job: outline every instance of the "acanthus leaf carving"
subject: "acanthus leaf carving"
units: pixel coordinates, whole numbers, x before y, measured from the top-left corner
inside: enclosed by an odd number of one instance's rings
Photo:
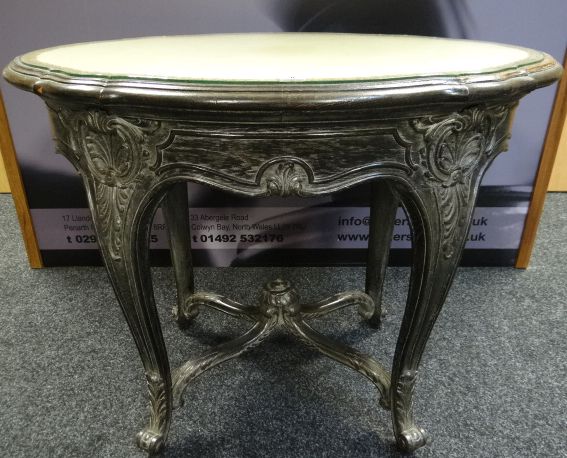
[[[158,373],[152,373],[147,375],[147,380],[150,408],[150,421],[148,426],[138,433],[137,438],[137,443],[140,448],[148,451],[151,455],[159,453],[164,447],[167,434],[168,410],[168,399],[164,380]]]
[[[66,108],[50,106],[55,127],[57,131],[56,140],[60,149],[93,184],[93,202],[99,223],[98,228],[98,235],[106,240],[106,245],[113,260],[121,260],[122,236],[125,215],[131,197],[138,183],[150,177],[159,165],[159,159],[156,144],[165,138],[165,133],[159,121],[135,118],[124,118],[98,110],[82,111],[74,111]]]
[[[96,210],[101,224],[100,231],[107,241],[107,246],[110,255],[113,260],[121,260],[122,238],[122,230],[124,222],[124,218],[133,189],[130,187],[113,187],[94,181]]]
[[[265,195],[270,196],[279,196],[284,197],[294,195],[300,196],[304,195],[307,186],[309,182],[309,177],[304,167],[295,161],[283,159],[271,164],[263,170],[260,181],[265,189]]]
[[[442,240],[441,247],[445,258],[451,258],[457,250],[457,235],[466,223],[466,211],[471,202],[470,195],[473,185],[472,180],[476,178],[483,165],[493,156],[505,149],[509,133],[505,125],[512,107],[508,105],[497,105],[488,107],[476,106],[448,115],[427,116],[413,120],[411,127],[419,137],[418,161],[412,167],[421,172],[427,185],[435,187],[439,206],[442,216]]]
[[[159,374],[150,374],[147,378],[150,406],[150,428],[159,431],[163,423],[165,423],[167,415],[167,396],[165,388],[165,383]]]

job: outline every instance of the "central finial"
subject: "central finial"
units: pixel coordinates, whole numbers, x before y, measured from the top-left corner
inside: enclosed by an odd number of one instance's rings
[[[272,316],[276,314],[283,318],[283,314],[295,315],[299,310],[298,295],[294,288],[292,287],[290,282],[278,278],[265,284],[262,293],[262,301],[264,312],[267,316]]]
[[[291,289],[291,284],[287,281],[280,278],[278,278],[265,284],[264,289],[269,292],[273,294],[282,293],[286,291],[287,290]]]

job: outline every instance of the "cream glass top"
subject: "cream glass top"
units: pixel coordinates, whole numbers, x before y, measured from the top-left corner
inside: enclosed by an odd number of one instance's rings
[[[72,75],[102,76],[108,78],[138,78],[164,80],[214,82],[306,82],[373,81],[397,78],[439,75],[466,75],[494,72],[542,60],[544,54],[523,48],[484,42],[423,37],[384,35],[298,33],[274,33],[270,34],[227,34],[157,37],[117,40],[68,45],[36,51],[22,56],[23,63]]]

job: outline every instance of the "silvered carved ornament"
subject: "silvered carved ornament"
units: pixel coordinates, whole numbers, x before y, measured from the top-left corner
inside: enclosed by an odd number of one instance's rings
[[[265,194],[268,196],[278,196],[285,197],[293,195],[300,196],[304,195],[304,189],[308,186],[309,180],[308,175],[304,167],[296,161],[289,159],[282,159],[271,164],[263,171],[260,181],[265,186]]]
[[[451,258],[456,252],[455,236],[467,221],[465,209],[472,204],[470,194],[474,187],[472,181],[478,177],[484,163],[488,163],[491,158],[505,149],[509,134],[507,129],[503,127],[507,120],[511,108],[508,104],[488,107],[475,106],[447,115],[426,116],[412,121],[411,126],[421,138],[419,142],[422,146],[418,150],[419,161],[413,168],[420,170],[427,185],[435,187],[443,219],[442,249],[444,257]]]
[[[98,110],[77,112],[62,107],[50,108],[55,115],[53,117],[58,134],[56,139],[61,152],[72,161],[82,175],[92,183],[94,190],[93,199],[99,222],[98,233],[109,241],[107,247],[113,260],[121,260],[122,232],[125,214],[131,196],[137,185],[152,177],[153,173],[159,165],[159,159],[155,145],[165,136],[160,134],[161,122],[135,118],[124,118]]]

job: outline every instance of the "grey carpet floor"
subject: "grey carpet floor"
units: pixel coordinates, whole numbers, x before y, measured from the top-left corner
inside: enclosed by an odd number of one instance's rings
[[[417,457],[567,457],[567,195],[549,195],[531,266],[526,272],[509,268],[461,268],[426,349],[415,397],[416,422],[434,438],[432,444],[416,452]],[[28,268],[11,198],[5,195],[0,198],[0,457],[142,457],[132,440],[146,420],[145,383],[137,353],[102,268],[55,268],[33,271]],[[166,457],[210,457],[396,457],[389,414],[378,407],[376,389],[360,375],[307,349],[282,332],[237,360],[221,365],[198,378],[187,390],[184,407],[175,411]],[[197,269],[196,280],[199,289],[217,291],[245,301],[256,297],[259,285],[281,274],[294,281],[305,300],[364,285],[364,272],[362,268],[242,269],[209,269]],[[389,268],[386,289],[387,319],[379,331],[363,326],[353,309],[321,320],[317,327],[390,364],[407,289],[408,268]],[[212,312],[203,312],[188,332],[181,332],[168,315],[174,296],[170,269],[154,269],[156,297],[173,366],[211,345],[241,333],[244,325]]]

